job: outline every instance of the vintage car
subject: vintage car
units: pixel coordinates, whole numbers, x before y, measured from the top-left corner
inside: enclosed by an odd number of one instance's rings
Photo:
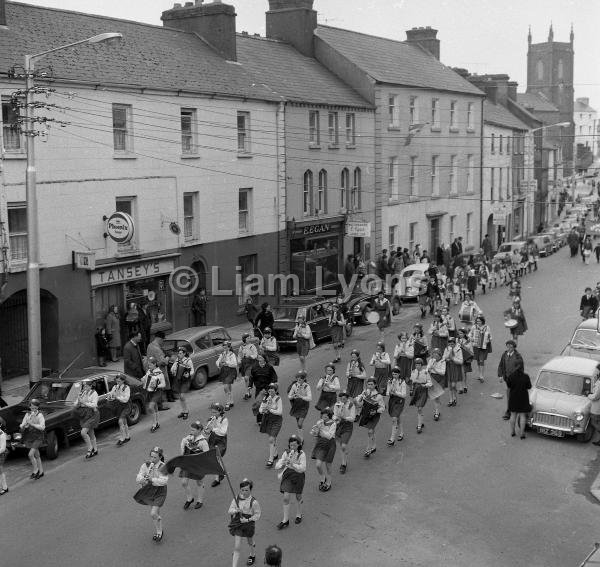
[[[371,280],[364,284],[360,281],[357,282],[353,290],[348,293],[344,298],[344,304],[346,312],[346,318],[351,320],[352,324],[369,324],[368,317],[369,313],[373,310],[375,300],[378,296],[378,292],[383,285],[386,298],[390,300],[389,292],[386,283],[379,280]],[[401,301],[395,303],[391,303],[391,308],[394,314],[398,314],[401,305]],[[389,280],[394,284],[395,282],[392,275]]]
[[[224,349],[223,344],[227,341],[231,341],[235,353],[237,354],[242,338],[233,339],[225,328],[220,326],[198,326],[177,331],[166,336],[163,345],[163,350],[174,362],[179,346],[184,346],[190,355],[194,369],[194,373],[191,383],[192,388],[201,389],[205,387],[209,379],[219,374],[220,370],[216,367],[216,361]],[[247,341],[257,344],[259,340],[252,335]]]
[[[98,394],[98,407],[100,414],[100,427],[118,423],[119,403],[109,399],[108,394],[116,382],[117,375],[124,375],[131,390],[131,410],[127,420],[130,425],[137,423],[145,409],[144,392],[140,381],[115,370],[107,370],[103,368],[93,367],[84,369],[72,369],[58,376],[44,378],[35,384],[24,399],[18,404],[5,407],[0,410],[0,416],[7,422],[8,445],[11,450],[23,449],[21,432],[19,426],[29,407],[29,400],[36,399],[40,401],[40,410],[44,416],[46,425],[45,450],[47,459],[56,459],[61,446],[67,447],[70,440],[76,438],[80,435],[79,421],[74,412],[74,404],[80,392],[82,379],[93,379],[93,387]]]
[[[429,263],[410,264],[401,271],[399,280],[394,287],[392,295],[392,308],[396,313],[403,300],[414,299],[418,299],[419,295],[426,293],[426,283],[428,279],[427,271],[429,268]]]
[[[586,358],[590,358],[600,362],[600,334],[598,331],[598,324],[599,322],[597,318],[590,318],[581,322],[576,328],[569,342],[564,348],[560,354],[563,356],[572,356]]]
[[[540,257],[545,257],[551,255],[555,251],[555,247],[554,243],[555,239],[554,235],[548,234],[539,234],[530,237],[530,240],[537,245]]]
[[[504,242],[499,246],[498,250],[493,259],[496,260],[507,260],[511,258],[513,254],[514,250],[522,251],[521,250],[526,243],[522,241],[511,241],[509,242]]]
[[[579,442],[588,442],[593,434],[593,428],[590,424],[590,412],[591,402],[587,397],[600,370],[600,363],[595,360],[569,356],[559,356],[552,359],[541,368],[529,394],[531,409],[528,421],[528,425],[540,433],[556,437],[575,436]]]

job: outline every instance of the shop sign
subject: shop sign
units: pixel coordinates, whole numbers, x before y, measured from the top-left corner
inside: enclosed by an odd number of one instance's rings
[[[91,283],[92,287],[115,284],[140,279],[150,278],[171,273],[174,269],[174,259],[161,259],[114,266],[94,271],[91,275]]]
[[[310,235],[315,234],[326,233],[331,230],[331,225],[328,223],[323,223],[321,224],[311,225],[303,227],[302,235]]]
[[[505,225],[507,221],[507,217],[510,212],[506,204],[499,203],[492,206],[493,220],[494,225],[500,226]]]
[[[350,221],[346,223],[346,235],[350,237],[365,237],[367,238],[371,236],[371,223],[369,222]]]
[[[95,269],[95,252],[84,252],[72,251],[72,257],[73,269],[91,270]]]
[[[115,212],[106,220],[106,235],[119,244],[124,244],[130,242],[134,235],[135,228],[133,219],[129,214],[121,212]]]

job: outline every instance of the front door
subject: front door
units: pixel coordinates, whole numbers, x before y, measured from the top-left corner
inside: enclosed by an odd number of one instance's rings
[[[436,256],[436,251],[440,243],[440,217],[430,219],[430,239],[428,253],[429,251],[429,256],[434,263]]]

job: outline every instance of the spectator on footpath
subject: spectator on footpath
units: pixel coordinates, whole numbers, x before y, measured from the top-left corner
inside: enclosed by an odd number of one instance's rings
[[[123,348],[124,369],[124,373],[139,379],[143,377],[145,373],[143,366],[142,357],[139,345],[142,339],[141,333],[138,331],[134,331],[130,333],[129,339]]]
[[[506,343],[506,350],[501,357],[498,368],[498,377],[500,378],[500,382],[504,381],[507,386],[507,409],[503,416],[503,420],[510,420],[511,414],[509,407],[509,383],[513,376],[523,373],[524,369],[524,364],[522,356],[516,349],[516,343],[512,340],[508,340]]]
[[[114,305],[111,305],[105,321],[105,326],[109,341],[109,350],[112,363],[117,361],[117,357],[121,348],[121,327],[120,316],[118,306]]]
[[[463,253],[462,237],[458,237],[452,242],[451,249],[451,257],[453,258]]]
[[[511,436],[513,437],[519,434],[521,439],[526,439],[525,431],[527,416],[531,409],[528,390],[532,387],[529,375],[522,371],[515,373],[506,379],[506,383],[508,388],[508,408],[510,411],[510,422]]]
[[[349,285],[355,272],[354,259],[353,255],[349,254],[346,259],[344,266],[344,276],[346,285]]]
[[[253,297],[248,297],[245,304],[244,309],[245,314],[248,321],[252,325],[253,331],[255,328],[255,321],[258,314],[258,309],[254,303]]]
[[[600,242],[598,242],[594,248],[594,252],[597,260],[597,263],[600,263]]]
[[[600,434],[600,377],[597,375],[595,381],[592,387],[592,392],[587,396],[591,401],[590,417],[590,421],[596,433]],[[600,438],[599,438],[591,444],[596,446],[600,446]]]
[[[388,260],[387,249],[384,249],[381,254],[377,263],[376,274],[382,281],[384,281],[389,269],[388,264]]]
[[[207,297],[205,288],[200,288],[194,296],[192,303],[191,308],[194,318],[194,326],[206,326],[206,320],[208,297]]]
[[[276,545],[271,545],[266,548],[265,552],[264,565],[271,567],[282,567],[282,552],[281,548]]]
[[[489,237],[489,234],[485,234],[485,236],[482,242],[481,247],[483,250],[484,255],[487,259],[491,259],[492,255],[492,251],[493,249],[491,241]]]
[[[597,297],[593,295],[591,287],[586,287],[584,295],[581,297],[580,306],[580,315],[585,319],[593,317],[597,310],[599,305]]]

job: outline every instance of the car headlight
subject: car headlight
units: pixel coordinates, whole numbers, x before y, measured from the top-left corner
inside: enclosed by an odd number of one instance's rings
[[[575,420],[579,422],[583,420],[584,419],[584,415],[582,413],[578,412],[576,412],[575,415]]]
[[[361,309],[360,305],[356,305],[353,310],[354,310],[354,312],[358,313],[362,310]]]
[[[20,433],[14,433],[12,436],[12,440],[16,441],[20,441],[22,438],[22,434]]]

